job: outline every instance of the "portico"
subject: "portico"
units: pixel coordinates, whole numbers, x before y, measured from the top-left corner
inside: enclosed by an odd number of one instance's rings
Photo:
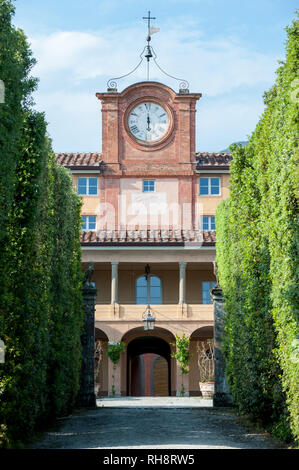
[[[116,395],[121,396],[132,393],[131,383],[133,358],[127,353],[132,341],[138,340],[146,344],[146,337],[151,337],[151,345],[147,354],[160,355],[162,340],[169,349],[169,354],[167,358],[169,382],[169,395],[177,395],[181,387],[182,379],[178,365],[171,355],[174,351],[175,335],[183,332],[192,338],[190,345],[192,356],[189,376],[183,378],[186,395],[200,395],[197,359],[197,350],[198,332],[202,331],[202,338],[213,337],[213,305],[205,303],[202,290],[203,282],[213,283],[215,279],[213,272],[214,247],[164,247],[166,248],[145,246],[132,249],[126,247],[116,250],[110,248],[83,247],[83,267],[87,266],[90,259],[94,262],[94,272],[93,279],[98,288],[95,310],[95,329],[102,332],[101,347],[105,350],[109,342],[124,341],[126,350],[115,370],[113,370],[111,361],[106,361],[105,352],[102,356],[102,382],[99,387],[99,396],[105,396],[110,393],[112,385],[112,374]],[[157,283],[150,290],[150,306],[155,317],[155,330],[148,332],[143,331],[142,316],[147,306],[145,298],[147,287],[139,281],[145,279],[145,266]],[[152,367],[151,374],[155,372]]]

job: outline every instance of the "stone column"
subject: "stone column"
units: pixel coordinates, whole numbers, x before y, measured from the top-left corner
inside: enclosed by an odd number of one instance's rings
[[[96,407],[96,401],[94,389],[94,358],[95,336],[95,326],[94,315],[97,290],[94,282],[87,280],[83,285],[83,298],[84,320],[84,330],[81,338],[82,346],[82,360],[80,384],[80,388],[77,399],[77,405],[81,407]]]
[[[228,386],[225,374],[226,363],[224,355],[222,351],[224,331],[225,311],[222,290],[218,283],[211,291],[214,307],[214,354],[215,368],[214,373],[215,387],[213,401],[213,406],[232,406],[232,398]]]
[[[187,262],[179,262],[179,267],[180,271],[179,278],[179,304],[181,304],[181,305],[186,303],[185,295],[186,293],[186,268]]]
[[[112,261],[111,264],[112,271],[111,276],[111,305],[118,304],[118,266],[119,262],[115,261]]]

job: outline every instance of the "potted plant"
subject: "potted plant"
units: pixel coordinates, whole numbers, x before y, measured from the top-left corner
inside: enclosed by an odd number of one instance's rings
[[[200,341],[198,345],[198,363],[200,374],[199,388],[204,398],[212,398],[214,394],[214,350],[213,341],[214,340],[210,339],[205,341]]]

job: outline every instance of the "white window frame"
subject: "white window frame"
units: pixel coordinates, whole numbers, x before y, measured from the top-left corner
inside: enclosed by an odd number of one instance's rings
[[[151,192],[155,192],[156,190],[156,181],[153,179],[145,179],[144,181],[143,179],[142,186],[142,192],[146,193]],[[147,189],[147,192],[144,188],[144,183],[146,182],[153,182],[154,184],[154,190],[152,191],[148,191]]]
[[[212,222],[212,217],[214,217],[214,226],[215,224],[215,216],[213,215],[203,215],[201,221],[202,219],[202,228],[203,232],[205,230],[212,231],[216,230],[216,225],[214,229],[211,228]],[[203,219],[204,217],[208,218],[208,224],[209,228],[208,229],[204,229],[203,224],[204,224]]]
[[[77,178],[77,194],[86,197],[84,196],[89,196],[93,197],[94,196],[98,196],[98,177],[92,176],[91,177],[85,176],[81,176]],[[80,178],[84,178],[87,180],[86,189],[86,194],[79,194],[79,180]],[[91,178],[94,179],[96,179],[97,183],[96,190],[96,194],[89,194],[89,182]]]
[[[151,299],[150,294],[150,277],[157,277],[160,281],[160,291],[161,297],[160,295],[161,300],[161,303],[159,304],[152,304],[155,305],[162,305],[163,303],[163,290],[162,281],[161,277],[155,274],[150,274],[149,276],[148,274],[147,285],[147,300],[149,300]],[[143,274],[136,277],[135,282],[135,301],[136,305],[142,305],[144,304],[137,304],[137,283],[139,279],[145,276],[145,274]],[[146,303],[145,305],[147,305],[147,301]]]
[[[217,196],[215,197],[221,196],[221,177],[212,176],[212,177],[203,176],[199,178],[199,187],[198,192],[200,197],[212,197]],[[208,194],[203,195],[201,194],[200,193],[200,179],[202,179],[203,178],[208,179]],[[218,179],[219,181],[219,193],[217,194],[211,194],[211,187],[212,187],[211,183],[211,179]]]
[[[83,221],[83,217],[86,217],[86,228],[82,227],[82,231],[96,231],[97,227],[97,217],[94,215],[81,215]],[[93,229],[89,228],[89,218],[91,217],[95,217],[95,228]]]

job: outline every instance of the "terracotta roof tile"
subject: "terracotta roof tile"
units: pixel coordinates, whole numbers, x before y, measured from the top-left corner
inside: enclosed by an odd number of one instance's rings
[[[102,153],[56,153],[55,156],[57,162],[63,166],[71,167],[76,166],[99,166],[102,159]]]
[[[214,246],[216,241],[216,231],[184,230],[157,230],[146,229],[142,230],[137,229],[135,230],[100,230],[96,232],[94,231],[83,231],[81,235],[81,244],[84,246],[88,245],[97,246],[122,245],[129,246],[142,244],[143,245],[161,246],[165,245],[169,246],[174,245],[178,245],[182,246],[189,243],[194,243]]]
[[[197,169],[199,169],[203,167],[229,167],[232,159],[232,155],[228,153],[213,153],[204,152],[200,153],[196,154],[197,165]]]
[[[57,161],[57,162],[64,166],[69,167],[82,167],[84,166],[89,167],[100,166],[103,157],[101,153],[58,153],[54,155]],[[211,168],[214,167],[229,167],[230,163],[232,159],[232,155],[228,153],[216,153],[201,152],[197,153],[196,152],[197,168],[198,169],[205,167]]]

